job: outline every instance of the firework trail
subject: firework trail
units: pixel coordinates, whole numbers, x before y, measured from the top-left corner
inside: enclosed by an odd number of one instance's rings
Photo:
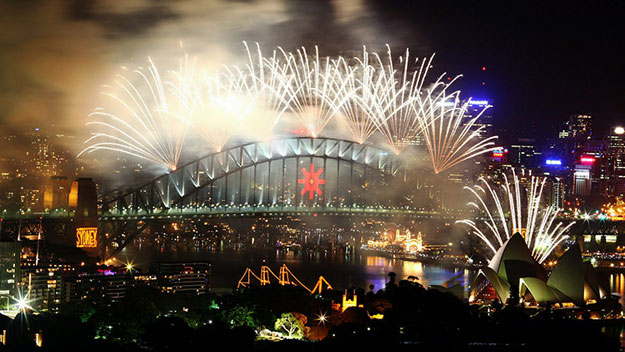
[[[480,184],[465,188],[475,196],[476,201],[467,204],[482,212],[487,219],[483,221],[483,228],[488,230],[482,231],[475,221],[466,219],[455,222],[468,225],[476,236],[482,240],[494,255],[507,239],[517,232],[524,232],[524,238],[534,258],[540,263],[544,262],[558,245],[566,239],[565,233],[575,222],[564,225],[561,221],[554,225],[557,215],[561,209],[550,207],[541,207],[542,194],[546,179],[532,176],[528,186],[522,186],[517,175],[513,170],[512,184],[504,173],[504,183],[501,188],[504,196],[499,198],[498,192],[483,178],[479,179]],[[509,212],[509,218],[505,217]]]
[[[271,113],[268,129],[270,130],[277,124],[281,117],[290,105],[290,88],[293,77],[289,73],[289,63],[284,56],[278,55],[278,50],[274,50],[271,57],[264,57],[262,51],[258,43],[256,43],[256,50],[253,52],[245,41],[244,43],[248,59],[248,64],[241,71],[246,77],[247,83],[254,95],[258,97],[257,102],[257,109]]]
[[[186,56],[180,60],[178,72],[169,72],[173,80],[164,81],[155,63],[149,58],[147,68],[140,67],[127,76],[117,74],[112,86],[105,86],[106,90],[101,93],[114,103],[108,109],[98,108],[89,115],[90,120],[85,124],[95,130],[90,138],[85,141],[86,146],[77,156],[100,150],[108,150],[155,162],[172,170],[176,169],[185,139],[189,123],[188,117],[177,113],[175,105],[177,101],[174,87],[188,80],[195,70],[194,60]]]
[[[388,85],[389,81],[384,80],[382,75],[376,74],[376,68],[369,62],[369,54],[365,47],[363,50],[363,57],[355,59],[356,64],[349,64],[347,60],[343,57],[339,57],[336,61],[336,82],[331,93],[335,96],[336,100],[329,100],[334,106],[334,110],[341,114],[346,122],[351,134],[356,142],[362,144],[376,132],[377,128],[375,121],[372,117],[375,115],[375,111],[374,106],[382,101],[386,91],[389,89]]]
[[[459,92],[455,92],[448,96],[445,87],[441,88],[444,84],[438,82],[424,96],[419,98],[415,108],[423,137],[431,159],[434,171],[437,174],[475,156],[493,151],[498,149],[495,145],[496,136],[480,139],[480,133],[485,126],[474,128],[477,121],[488,107],[484,108],[478,115],[468,120],[464,119],[471,102],[470,98],[466,103],[460,103]]]
[[[265,57],[258,44],[253,48],[244,43],[248,61],[244,66],[226,66],[212,74],[195,72],[195,60],[182,59],[178,71],[168,72],[170,79],[164,81],[151,59],[147,68],[139,68],[129,77],[118,75],[113,86],[105,94],[115,103],[105,109],[97,108],[87,125],[95,130],[86,142],[87,146],[79,155],[99,150],[112,150],[154,162],[175,170],[178,163],[189,125],[216,151],[221,151],[232,136],[250,134],[253,139],[265,139],[288,110],[297,115],[313,138],[319,136],[334,116],[339,115],[345,120],[354,140],[363,144],[378,130],[396,155],[422,134],[437,174],[463,161],[495,149],[492,137],[481,140],[479,134],[483,127],[474,129],[478,116],[468,121],[462,121],[469,104],[458,104],[459,92],[446,93],[453,80],[447,84],[441,83],[441,77],[426,86],[426,79],[433,59],[411,59],[408,49],[395,66],[389,45],[384,59],[376,53],[370,53],[364,46],[362,56],[351,59],[320,57],[317,46],[311,55],[303,48],[290,53],[279,47]]]
[[[320,58],[317,45],[313,55],[309,55],[305,48],[298,49],[295,54],[286,52],[279,48],[288,64],[288,74],[290,79],[284,81],[289,83],[286,90],[288,103],[291,111],[297,114],[312,137],[317,137],[335,115],[337,102],[340,98],[340,94],[335,94],[337,85],[341,85],[341,79],[338,68],[339,62],[328,57]]]
[[[383,88],[377,96],[378,98],[376,104],[371,105],[373,110],[370,117],[374,122],[378,130],[385,138],[394,152],[398,154],[419,135],[421,124],[420,120],[425,117],[418,114],[414,106],[421,97],[423,86],[433,59],[433,55],[429,60],[423,59],[415,59],[413,63],[416,68],[412,74],[408,73],[412,68],[408,49],[399,60],[399,70],[394,67],[391,48],[387,44],[387,59],[385,64],[380,56],[374,53],[377,63],[375,67],[378,72]]]
[[[190,116],[194,130],[217,152],[221,151],[232,136],[240,131],[252,117],[253,112],[261,98],[262,90],[256,90],[252,82],[244,72],[235,67],[231,68],[227,67],[213,75],[204,74],[198,79],[192,77],[183,84],[179,85],[175,91],[186,116]]]

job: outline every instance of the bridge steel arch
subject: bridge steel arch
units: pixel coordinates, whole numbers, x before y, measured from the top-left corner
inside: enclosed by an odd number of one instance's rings
[[[396,154],[380,148],[344,140],[325,138],[293,137],[285,139],[257,142],[231,147],[191,162],[168,174],[163,175],[146,184],[129,190],[112,192],[103,197],[100,218],[100,240],[104,257],[114,256],[135,238],[148,229],[151,222],[162,220],[203,217],[222,217],[246,215],[311,214],[393,216],[398,215],[415,216],[415,209],[400,207],[389,196],[389,183],[405,170]],[[309,170],[313,165],[316,170],[322,169],[321,176],[326,182],[320,186],[321,194],[302,193],[305,176],[303,170]],[[111,242],[117,243],[112,253],[106,254],[106,249]]]
[[[103,197],[101,219],[138,217],[143,218],[159,218],[169,216],[218,215],[222,214],[282,212],[380,212],[401,210],[382,202],[364,198],[353,191],[355,185],[370,193],[374,182],[383,185],[385,177],[394,176],[402,171],[403,165],[395,154],[373,146],[338,139],[301,137],[244,144],[211,154],[187,164],[142,186],[130,190],[113,192]],[[322,192],[311,200],[301,193],[303,186],[299,180],[304,178],[302,169],[308,169],[311,164],[323,171],[322,178],[333,181],[320,186]]]

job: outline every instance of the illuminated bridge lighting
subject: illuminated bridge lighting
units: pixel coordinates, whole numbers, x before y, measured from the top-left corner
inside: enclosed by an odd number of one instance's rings
[[[250,268],[246,268],[241,278],[237,284],[237,289],[249,287],[254,281],[258,281],[261,286],[270,285],[274,279],[274,281],[283,286],[289,286],[302,287],[311,294],[320,293],[325,289],[328,290],[332,290],[333,288],[323,276],[320,276],[313,289],[309,288],[300,281],[290,270],[284,263],[280,268],[279,275],[277,275],[267,266],[261,266],[260,276],[256,275]]]

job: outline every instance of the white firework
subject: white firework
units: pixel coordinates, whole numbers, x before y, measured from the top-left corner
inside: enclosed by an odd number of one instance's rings
[[[501,246],[516,232],[524,233],[524,238],[534,258],[540,263],[544,262],[556,247],[564,241],[567,237],[566,233],[575,222],[565,223],[556,220],[558,213],[562,210],[549,206],[545,207],[541,205],[542,194],[546,179],[532,176],[527,187],[522,186],[514,170],[512,183],[509,182],[508,178],[504,173],[504,184],[500,187],[504,197],[500,197],[496,189],[489,184],[483,177],[479,179],[480,184],[470,187],[464,187],[475,196],[476,201],[467,203],[481,212],[487,218],[480,223],[484,226],[479,226],[475,221],[467,219],[458,221],[456,223],[466,224],[472,229],[472,233],[478,237],[489,249],[494,255]]]
[[[446,87],[438,81],[424,96],[419,98],[415,107],[420,127],[435,173],[439,173],[469,159],[482,154],[491,152],[498,149],[495,145],[496,135],[481,139],[480,134],[484,126],[475,127],[476,123],[489,106],[485,107],[479,114],[467,120],[465,116],[471,103],[470,99],[464,103],[460,103],[459,92],[454,92],[448,96],[446,92]]]
[[[147,68],[140,67],[132,71],[130,75],[117,74],[112,85],[107,85],[102,93],[113,103],[106,108],[97,108],[89,116],[89,120],[86,125],[93,129],[92,136],[85,141],[86,146],[77,156],[102,150],[114,151],[154,162],[174,171],[177,167],[189,124],[189,117],[176,112],[178,100],[175,93],[177,86],[193,73],[195,68],[194,61],[185,56],[180,62],[178,71],[168,72],[169,80],[164,80],[154,62],[149,57]]]
[[[256,49],[253,53],[246,42],[244,42],[248,59],[248,63],[241,70],[245,75],[253,95],[258,96],[258,100],[257,109],[262,111],[269,112],[271,116],[267,122],[269,131],[277,124],[284,113],[289,107],[290,88],[292,77],[289,73],[289,63],[280,55],[278,55],[278,50],[274,50],[271,57],[265,57],[258,43],[256,43]],[[267,116],[263,113],[263,117]]]
[[[120,152],[176,169],[190,125],[214,150],[221,151],[232,136],[247,135],[255,139],[266,139],[288,110],[299,118],[313,138],[319,136],[337,114],[343,117],[355,142],[364,143],[378,130],[396,155],[422,135],[431,158],[434,170],[438,173],[476,156],[496,149],[492,137],[480,139],[479,135],[484,127],[476,127],[478,116],[467,121],[463,118],[470,103],[459,104],[459,92],[447,94],[452,81],[446,84],[441,82],[442,75],[431,83],[425,83],[434,58],[412,59],[408,50],[398,60],[394,60],[389,46],[384,58],[363,48],[362,57],[348,58],[341,56],[334,58],[320,56],[318,48],[311,54],[303,48],[291,53],[278,47],[265,57],[258,44],[253,49],[244,42],[248,61],[242,66],[227,66],[211,74],[195,71],[195,61],[185,56],[177,72],[169,72],[165,81],[151,59],[147,68],[139,68],[129,77],[118,75],[113,86],[105,93],[114,103],[91,114],[88,124],[94,131],[80,155],[100,150]]]
[[[237,68],[223,67],[225,68],[212,75],[203,74],[199,79],[193,78],[188,82],[179,86],[184,89],[177,90],[179,98],[182,102],[183,114],[191,117],[191,123],[196,131],[215,151],[220,152],[232,136],[238,133],[246,126],[246,122],[250,120],[262,96],[262,90],[255,90],[253,83],[245,73]]]
[[[428,116],[419,115],[414,107],[422,93],[423,86],[432,62],[433,56],[429,60],[416,58],[412,64],[408,48],[399,59],[399,70],[394,67],[391,48],[387,44],[387,59],[385,64],[379,55],[374,54],[377,62],[375,67],[384,88],[378,96],[376,104],[372,104],[372,113],[370,117],[374,122],[379,132],[383,135],[393,151],[398,154],[417,137],[420,131],[420,119]],[[414,65],[415,69],[411,74]]]
[[[287,84],[287,98],[290,109],[301,119],[309,134],[313,137],[317,137],[335,115],[337,103],[341,96],[336,93],[336,87],[341,85],[338,67],[338,61],[332,60],[328,57],[320,58],[317,45],[313,55],[309,55],[305,48],[298,49],[295,54],[281,50],[285,59],[288,63],[288,79],[284,80]]]
[[[355,141],[362,144],[370,138],[377,130],[376,124],[371,117],[373,114],[372,107],[380,101],[380,97],[384,95],[382,92],[386,91],[387,87],[385,86],[388,82],[383,81],[381,75],[375,76],[376,70],[369,62],[369,55],[365,47],[363,51],[363,57],[355,60],[357,64],[349,64],[347,60],[343,57],[339,57],[336,61],[336,78],[337,84],[333,85],[333,90],[330,94],[334,95],[335,99],[329,101],[334,104],[334,109],[343,117],[352,136]]]

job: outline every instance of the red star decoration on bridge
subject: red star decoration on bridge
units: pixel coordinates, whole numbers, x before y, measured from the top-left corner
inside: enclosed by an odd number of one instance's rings
[[[304,175],[304,178],[298,180],[298,184],[304,184],[304,187],[300,194],[304,195],[307,191],[309,194],[309,199],[313,199],[313,191],[318,195],[322,195],[322,191],[318,185],[325,184],[325,180],[319,178],[320,174],[322,173],[323,169],[314,170],[314,165],[312,162],[310,165],[310,172],[304,168],[300,169]]]

